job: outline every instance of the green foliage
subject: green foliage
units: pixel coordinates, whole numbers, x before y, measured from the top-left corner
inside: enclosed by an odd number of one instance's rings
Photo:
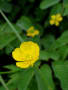
[[[40,5],[41,10],[42,9],[46,9],[58,3],[60,0],[43,0]]]
[[[5,57],[4,61],[1,58],[0,67],[0,75],[4,75],[2,76],[4,80],[0,80],[0,90],[7,90],[4,86],[8,87],[8,90],[60,90],[59,86],[60,88],[61,86],[61,90],[68,90],[68,0],[0,0],[0,56],[4,56],[4,53],[8,58],[6,59]],[[40,49],[40,53],[39,60],[35,63],[33,67],[30,67],[26,69],[22,69],[15,66],[14,61],[12,58],[12,51],[16,48],[20,47],[20,45],[22,41],[31,41],[35,42],[39,45]],[[49,22],[51,18],[52,14],[53,15],[60,13],[63,19],[63,21],[59,23],[61,24],[58,26],[54,26],[56,25],[51,26]],[[39,30],[39,35],[38,35],[34,37],[29,37],[26,35],[27,31],[33,25],[36,30]],[[5,62],[7,62],[7,65],[4,63]]]
[[[33,76],[33,70],[31,69],[30,69],[23,71],[17,73],[19,74],[15,73],[14,75],[11,75],[11,79],[9,80],[8,85],[12,85],[9,87],[14,86],[11,88],[15,87],[13,88],[18,88],[18,90],[27,90],[27,88]],[[27,74],[26,75],[26,73],[27,73]],[[20,83],[19,84],[19,82],[20,82]]]
[[[54,14],[61,13],[62,15],[63,11],[64,8],[63,8],[61,3],[60,3],[56,4],[56,5],[52,7],[50,14],[50,16]]]
[[[0,49],[4,48],[5,46],[9,44],[9,43],[15,39],[16,39],[16,37],[14,33],[10,27],[9,28],[8,24],[3,24],[2,26],[1,24],[0,31]],[[18,26],[14,25],[18,33],[21,33],[21,30]]]
[[[64,16],[68,15],[68,0],[64,0],[63,2],[64,8],[65,9],[64,12]]]
[[[18,26],[22,29],[27,30],[31,25],[32,27],[32,22],[31,21],[28,17],[24,16],[22,16],[18,21],[16,24],[18,25],[16,26]]]
[[[55,44],[52,44],[51,48],[55,49],[59,48],[68,44],[68,31],[66,31],[60,36],[61,37],[57,39],[54,43]]]
[[[16,90],[14,89],[23,90],[27,90],[29,84],[34,74],[33,69],[31,68],[26,70],[21,70],[17,69],[19,70],[16,69],[18,72],[16,72],[16,73],[11,75],[10,78],[12,78],[8,81],[7,86],[8,86],[10,90]],[[10,66],[10,68],[13,68],[15,66]],[[12,70],[13,72],[14,70],[15,69]],[[3,88],[2,86],[1,88]],[[27,73],[27,74],[26,75],[26,73]],[[20,82],[20,83],[19,84],[19,82]]]
[[[48,61],[49,59],[58,60],[59,60],[60,56],[58,52],[54,51],[53,52],[49,51],[42,50],[41,52],[40,50],[40,59],[43,60]]]
[[[53,63],[53,67],[56,77],[60,80],[61,86],[62,89],[63,87],[63,90],[68,90],[68,82],[67,84],[68,80],[68,61],[61,61]]]
[[[11,13],[12,8],[12,4],[7,0],[6,1],[6,3],[4,0],[0,0],[0,9],[2,9],[4,11],[9,13],[10,11]]]
[[[35,71],[35,73],[38,85],[38,90],[46,90],[44,89],[51,90],[49,89],[54,90],[55,90],[54,84],[52,78],[52,73],[49,66],[48,65],[44,65],[43,68],[42,66],[40,70],[36,68]]]

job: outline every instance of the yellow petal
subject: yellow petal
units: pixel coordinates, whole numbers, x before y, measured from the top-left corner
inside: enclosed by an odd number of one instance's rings
[[[26,68],[30,67],[30,61],[26,62],[16,62],[16,66],[22,68]]]
[[[39,30],[35,30],[35,35],[39,35]]]
[[[27,33],[27,36],[32,37],[36,36],[33,34],[35,33]]]
[[[59,14],[56,14],[57,19],[58,18],[61,17],[61,14],[57,13]]]
[[[30,32],[34,30],[34,26],[32,26],[26,31],[29,32]]]
[[[39,55],[40,48],[39,48],[38,44],[35,43],[31,41],[27,41],[29,42],[23,42],[20,46],[21,52],[22,50],[23,55],[22,55],[24,59],[22,60],[34,60],[34,61],[38,59]]]
[[[56,14],[56,20],[60,22],[61,21],[64,19],[62,17],[61,14]]]
[[[59,26],[59,22],[57,20],[55,23],[56,26]]]
[[[57,15],[52,15],[51,18],[53,20],[55,20],[56,16]]]
[[[61,17],[59,17],[58,20],[60,22],[64,19]]]
[[[25,34],[28,36],[32,36],[32,34],[30,33]]]
[[[52,25],[56,22],[54,20],[50,20],[50,24]]]
[[[17,61],[23,61],[21,53],[22,53],[20,49],[21,48],[16,48],[12,53],[12,57]]]

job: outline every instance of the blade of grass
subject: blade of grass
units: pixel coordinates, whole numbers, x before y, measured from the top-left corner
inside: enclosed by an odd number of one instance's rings
[[[2,11],[1,9],[0,12],[1,14],[8,24],[12,29],[13,31],[21,42],[23,42],[24,41],[17,31],[16,30],[15,28],[5,15]]]
[[[0,76],[0,81],[1,83],[5,89],[5,90],[9,90],[4,81],[1,75]]]

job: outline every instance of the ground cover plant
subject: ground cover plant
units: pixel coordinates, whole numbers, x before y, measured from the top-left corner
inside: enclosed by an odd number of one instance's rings
[[[68,0],[0,0],[0,90],[68,90]]]

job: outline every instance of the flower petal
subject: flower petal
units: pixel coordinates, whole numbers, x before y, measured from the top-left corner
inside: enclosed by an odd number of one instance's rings
[[[55,23],[56,26],[59,26],[59,22],[57,20]]]
[[[60,15],[62,14],[56,14],[56,20],[60,22],[63,20],[62,16]]]
[[[22,68],[26,68],[30,67],[31,64],[29,60],[28,62],[16,62],[16,66]]]
[[[56,18],[56,15],[52,15],[51,18],[53,20],[57,19]]]
[[[50,24],[52,25],[56,23],[55,22],[54,20],[50,20]]]
[[[30,31],[34,30],[34,26],[32,26],[26,31],[28,32],[32,32]]]
[[[17,61],[23,61],[22,55],[20,54],[22,53],[20,49],[21,48],[16,48],[12,53],[12,57]]]

